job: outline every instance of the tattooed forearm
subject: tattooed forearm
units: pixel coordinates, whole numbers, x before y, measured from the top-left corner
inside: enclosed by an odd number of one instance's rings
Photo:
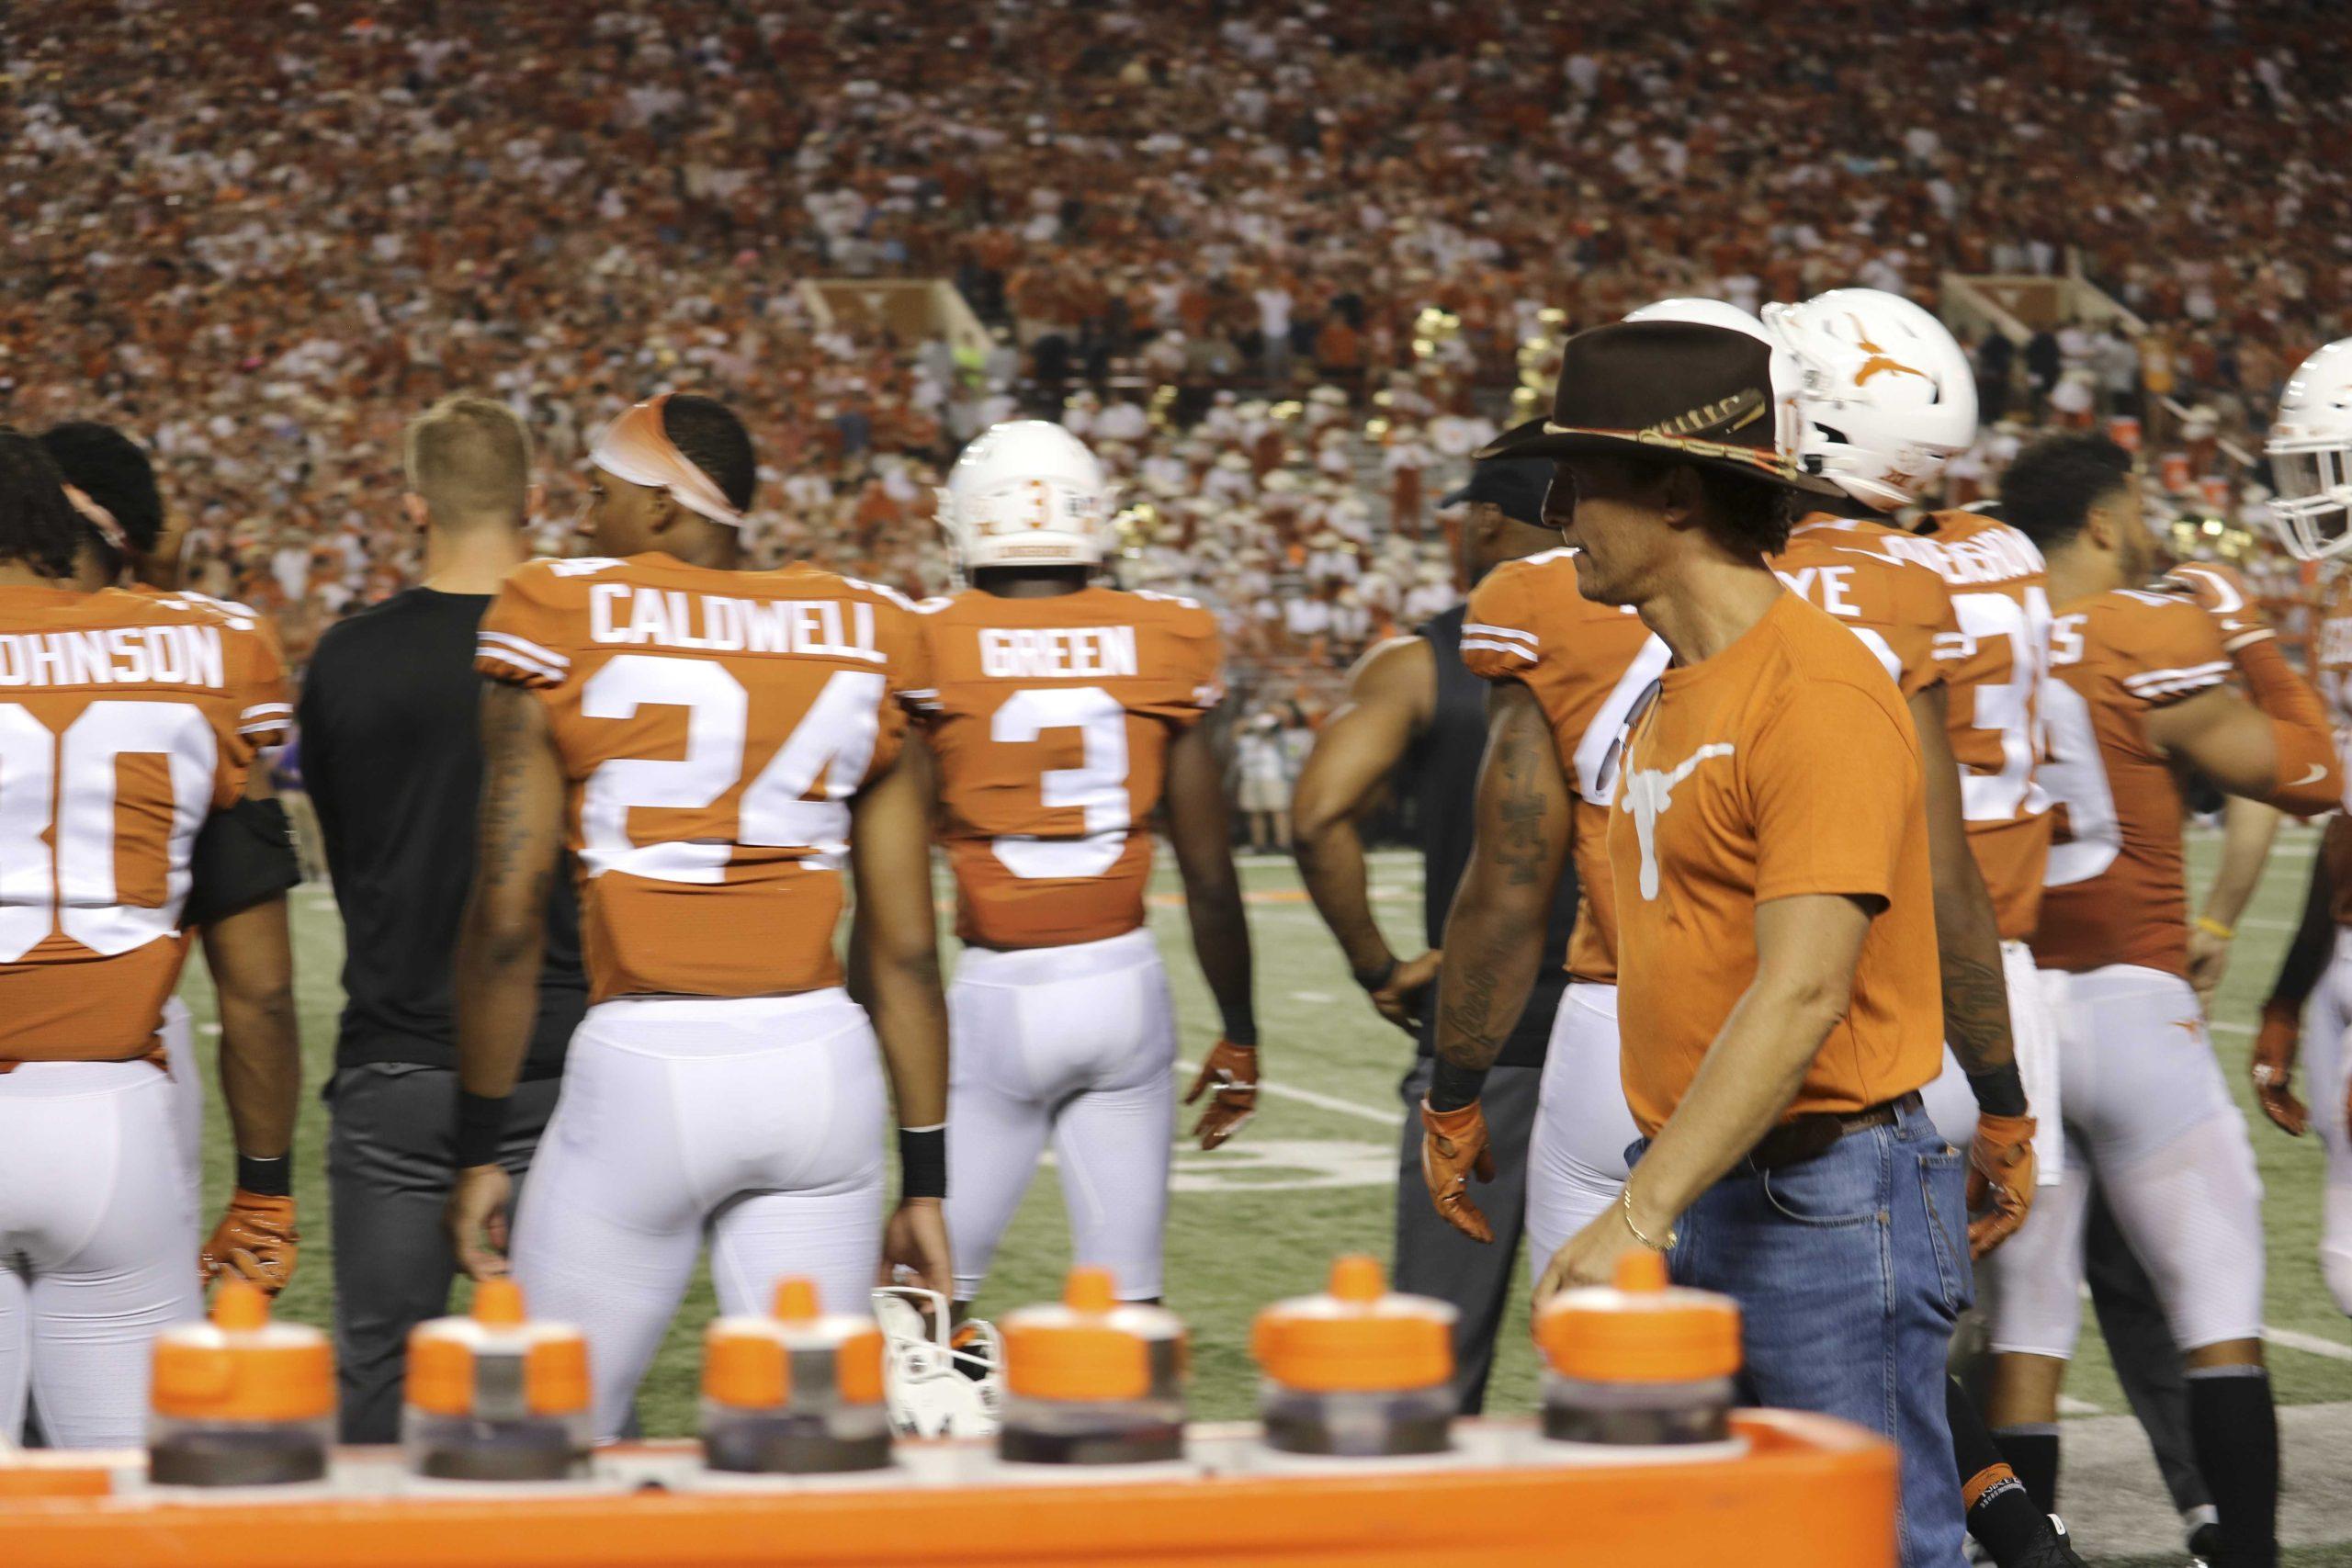
[[[516,688],[494,684],[485,694],[481,708],[485,774],[477,818],[477,875],[483,892],[503,892],[528,869],[523,863],[533,826],[525,816],[529,710],[522,705],[537,700]]]
[[[1975,1075],[2003,1066],[2013,1061],[2014,1052],[2005,978],[2000,968],[1970,957],[1947,952],[1942,958],[1941,972],[1946,1037],[1964,1073]]]
[[[1466,1070],[1482,1071],[1492,1065],[1516,1020],[1517,1008],[1510,1010],[1512,1016],[1498,1021],[1493,1017],[1502,983],[1498,971],[1510,964],[1510,953],[1480,952],[1464,964],[1458,984],[1444,984],[1436,1048],[1444,1059]],[[1524,985],[1519,990],[1521,1006],[1524,1006]],[[1453,954],[1449,949],[1449,969]]]
[[[1524,735],[1507,733],[1496,739],[1493,764],[1498,769],[1503,788],[1497,805],[1499,830],[1493,858],[1510,886],[1530,886],[1541,877],[1547,855],[1549,803],[1543,789],[1537,770],[1546,759],[1540,752],[1549,741],[1532,742]]]

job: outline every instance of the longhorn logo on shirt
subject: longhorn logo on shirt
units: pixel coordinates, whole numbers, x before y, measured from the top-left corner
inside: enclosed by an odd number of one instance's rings
[[[1733,756],[1736,748],[1727,742],[1704,744],[1672,770],[1634,769],[1626,773],[1620,807],[1634,818],[1641,859],[1640,888],[1644,901],[1655,901],[1659,893],[1660,874],[1654,844],[1657,819],[1672,804],[1672,791],[1688,779],[1703,761],[1713,758]]]
[[[1934,382],[1928,373],[1896,360],[1882,347],[1870,340],[1859,317],[1849,314],[1849,318],[1854,326],[1858,346],[1868,355],[1855,376],[1854,383],[1857,388],[1863,386],[1874,376],[1883,373],[1907,374]]]

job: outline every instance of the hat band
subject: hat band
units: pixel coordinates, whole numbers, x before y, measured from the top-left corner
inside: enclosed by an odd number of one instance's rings
[[[590,453],[591,463],[628,482],[664,491],[684,506],[713,523],[740,529],[745,521],[715,481],[672,444],[662,423],[662,411],[670,394],[666,393],[631,407],[600,434]]]
[[[1738,463],[1782,479],[1795,478],[1798,472],[1794,459],[1748,446],[1668,434],[1655,429],[1629,430],[1562,425],[1547,420],[1544,424],[1544,434],[1552,436],[1589,436],[1666,449],[1688,456],[1716,458]]]

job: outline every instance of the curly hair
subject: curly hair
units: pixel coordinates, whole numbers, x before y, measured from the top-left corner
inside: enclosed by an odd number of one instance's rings
[[[2063,547],[2078,536],[2097,504],[2132,483],[2132,460],[2129,452],[2105,436],[2083,433],[2062,433],[2039,440],[2020,454],[2002,478],[2003,518],[2045,549]]]
[[[757,484],[757,466],[752,444],[744,424],[726,405],[709,398],[690,394],[673,394],[662,407],[663,432],[682,455],[710,478],[738,511],[749,510]]]
[[[1719,536],[1739,547],[1770,556],[1784,550],[1797,511],[1794,493],[1778,484],[1702,466],[1696,469]]]
[[[0,561],[20,561],[43,576],[62,580],[73,577],[83,547],[94,536],[64,494],[65,479],[40,440],[11,427],[0,427]]]

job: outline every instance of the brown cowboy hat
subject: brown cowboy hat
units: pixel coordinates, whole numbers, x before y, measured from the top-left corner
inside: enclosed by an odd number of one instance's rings
[[[1724,327],[1675,321],[1606,323],[1576,334],[1566,342],[1551,413],[1512,428],[1475,456],[1479,459],[1563,457],[1586,452],[1681,461],[1754,478],[1806,493],[1843,496],[1833,482],[1800,472],[1792,457],[1777,446],[1780,403],[1792,389],[1774,386],[1771,346],[1756,337]]]

